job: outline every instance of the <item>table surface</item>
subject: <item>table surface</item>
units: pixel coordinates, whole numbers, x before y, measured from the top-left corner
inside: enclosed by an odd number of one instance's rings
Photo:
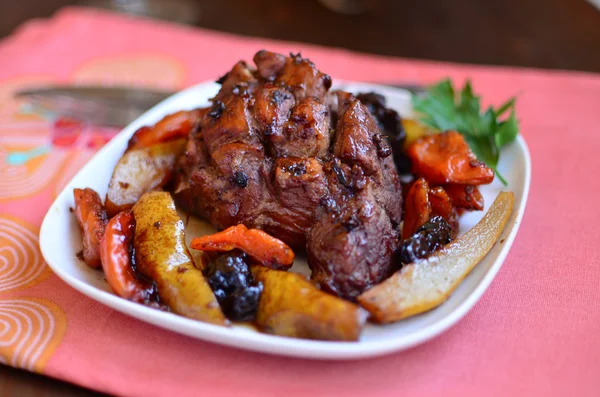
[[[203,27],[240,34],[289,40],[341,47],[359,51],[396,56],[457,62],[578,70],[600,72],[600,12],[585,0],[530,0],[526,2],[519,0],[456,0],[450,1],[428,0],[413,1],[403,0],[371,0],[375,5],[369,12],[359,15],[344,15],[327,10],[316,0],[297,1],[289,0],[197,0],[193,2],[198,10],[197,24]],[[47,17],[62,5],[79,3],[72,0],[33,0],[14,2],[10,0],[0,0],[0,37],[7,35],[20,23],[33,17]]]
[[[315,0],[300,2],[289,0],[230,0],[216,1],[201,0],[195,2],[199,11],[197,25],[207,28],[240,34],[312,43],[386,55],[469,63],[507,65],[600,72],[600,12],[584,0],[531,0],[525,3],[518,0],[455,0],[451,2],[432,0],[411,1],[376,0],[374,8],[365,14],[349,16],[335,13],[326,9]],[[0,365],[0,394],[24,396],[67,396],[100,394],[56,380]],[[0,37],[8,35],[23,21],[36,17],[48,17],[61,6],[78,3],[65,0],[34,0],[17,2],[0,0]]]

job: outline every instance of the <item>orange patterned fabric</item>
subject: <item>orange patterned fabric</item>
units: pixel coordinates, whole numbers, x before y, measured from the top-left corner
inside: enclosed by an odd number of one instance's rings
[[[61,308],[55,303],[47,299],[26,296],[26,292],[33,289],[37,284],[45,282],[52,273],[43,260],[38,243],[38,229],[22,220],[6,214],[0,214],[0,362],[24,369],[42,371],[45,364],[62,340],[66,327],[66,317]],[[24,291],[24,294],[15,294],[16,291]]]

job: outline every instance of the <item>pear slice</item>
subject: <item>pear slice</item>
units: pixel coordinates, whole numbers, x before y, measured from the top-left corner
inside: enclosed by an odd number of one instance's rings
[[[143,195],[133,207],[136,224],[133,242],[137,271],[156,283],[161,302],[168,306],[175,313],[197,320],[219,325],[229,325],[209,284],[203,276],[202,272],[194,266],[193,260],[185,243],[184,223],[177,214],[174,202],[169,192],[153,191]]]
[[[142,148],[127,151],[120,159],[115,167],[109,185],[105,203],[107,214],[111,217],[124,210],[131,209],[144,193],[164,186],[171,177],[178,159],[185,150],[186,144],[186,139],[179,139]]]
[[[358,340],[369,313],[357,305],[334,296],[320,290],[302,275],[296,273],[270,269],[261,265],[252,266],[252,271],[256,280],[262,282],[264,286],[256,317],[256,323],[263,332],[269,333],[281,336],[311,339],[337,341],[354,341]]]
[[[512,212],[514,201],[514,196],[512,192],[501,192],[481,221],[465,234],[423,260],[405,266],[386,280],[363,293],[358,298],[358,302],[371,313],[373,322],[382,323],[388,323],[396,321],[425,312],[436,307],[445,301],[467,275],[486,255],[491,249],[501,234]]]

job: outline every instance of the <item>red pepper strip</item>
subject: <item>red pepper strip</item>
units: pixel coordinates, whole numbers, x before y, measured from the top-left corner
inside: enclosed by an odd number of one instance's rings
[[[129,150],[151,146],[155,144],[160,143],[179,138],[185,138],[191,131],[202,114],[200,108],[188,111],[180,111],[166,116],[153,126],[145,126],[138,129],[130,139],[127,150]]]
[[[456,208],[453,206],[453,202],[446,191],[441,187],[429,188],[428,197],[432,210],[431,217],[440,216],[447,221],[451,228],[451,236],[453,239],[457,237],[459,228],[458,215]]]
[[[443,187],[451,198],[454,205],[458,208],[463,208],[469,210],[483,210],[484,206],[484,200],[477,186],[469,185],[448,184]]]
[[[426,180],[422,178],[420,178],[413,183],[411,187],[404,203],[404,220],[402,232],[402,238],[406,239],[410,237],[416,232],[419,227],[428,222],[431,216],[432,210],[428,194],[429,190],[429,186]]]
[[[75,211],[78,223],[82,233],[83,250],[82,251],[83,259],[90,267],[99,268],[101,264],[100,255],[100,244],[105,228],[107,221],[107,215],[99,196],[93,189],[88,188],[84,189],[74,189]]]
[[[407,147],[406,152],[411,161],[413,174],[426,179],[430,184],[435,185],[453,183],[475,185],[491,183],[494,178],[494,171],[481,162],[477,160],[464,138],[459,132],[449,131],[444,133],[427,136],[419,139]]]
[[[216,251],[221,252],[236,249],[240,249],[263,265],[275,269],[288,268],[292,265],[294,258],[294,254],[291,248],[283,242],[258,229],[249,229],[242,224],[230,227],[223,231],[210,235],[194,238],[191,243],[191,248],[204,251]]]
[[[131,247],[136,225],[133,213],[130,209],[119,213],[108,222],[102,242],[101,249],[102,266],[108,283],[116,294],[121,297],[139,303],[147,303],[151,293],[150,288],[141,281],[137,279],[132,268],[132,262]]]

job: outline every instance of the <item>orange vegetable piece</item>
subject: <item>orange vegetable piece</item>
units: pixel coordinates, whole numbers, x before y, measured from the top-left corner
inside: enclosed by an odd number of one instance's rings
[[[456,207],[471,210],[483,210],[484,206],[484,200],[477,186],[471,185],[466,185],[450,184],[443,187],[451,198],[453,203]]]
[[[119,213],[108,222],[101,246],[102,267],[106,276],[107,282],[116,294],[121,297],[136,302],[142,303],[148,300],[148,287],[143,283],[137,279],[132,268],[132,263],[131,246],[135,231],[135,221],[133,213],[130,209]]]
[[[99,195],[91,188],[81,189],[74,189],[75,212],[82,235],[82,239],[83,247],[82,254],[84,262],[93,268],[99,268],[101,264],[100,251],[100,243],[104,233],[107,220],[107,216]]]
[[[464,138],[460,133],[453,131],[424,137],[409,145],[406,152],[411,161],[413,173],[420,177],[424,177],[429,183],[435,185],[452,183],[476,185],[491,183],[494,178],[493,170],[477,160]]]
[[[415,233],[419,227],[426,223],[430,219],[432,212],[432,208],[428,198],[429,186],[426,180],[422,178],[420,178],[413,183],[405,200],[404,215],[404,220],[402,232],[402,238],[407,239]]]
[[[191,131],[202,114],[201,108],[187,111],[180,111],[166,116],[153,126],[145,126],[138,129],[129,140],[128,146],[127,150],[146,147],[156,144],[179,138],[185,138]]]
[[[458,220],[458,215],[451,199],[446,191],[441,187],[434,187],[429,190],[428,197],[432,210],[432,216],[441,216],[450,226],[452,231],[451,236],[453,239],[457,237],[459,225]]]
[[[288,268],[292,265],[294,258],[294,254],[291,248],[283,242],[258,229],[248,229],[244,224],[239,224],[228,228],[223,231],[210,235],[203,236],[195,238],[191,241],[191,248],[204,251],[215,251],[222,252],[237,249],[241,250],[262,264],[273,269]]]

